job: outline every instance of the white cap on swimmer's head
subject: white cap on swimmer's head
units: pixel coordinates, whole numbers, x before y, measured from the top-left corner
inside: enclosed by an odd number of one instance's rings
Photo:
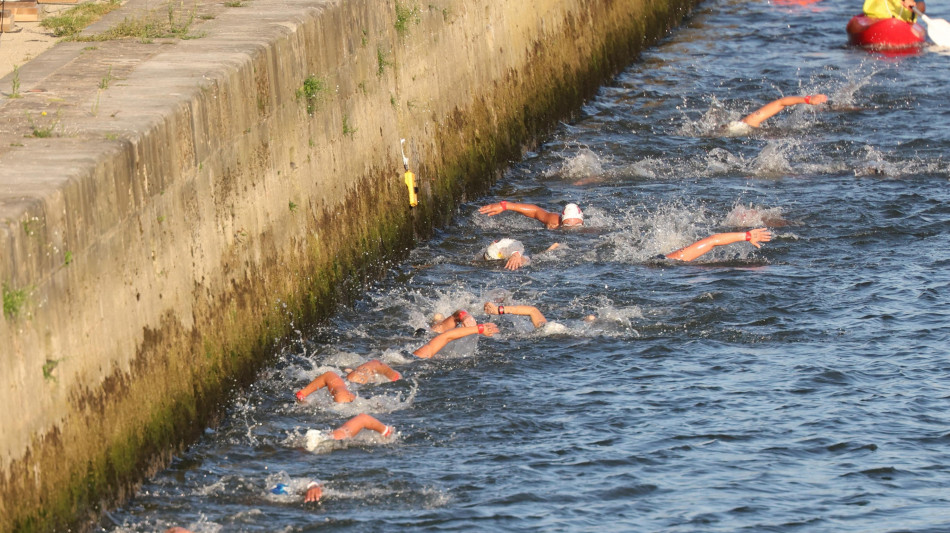
[[[570,203],[565,206],[561,216],[561,220],[562,224],[566,221],[571,219],[575,219],[580,221],[580,223],[583,223],[584,218],[581,210],[578,205],[573,203]]]
[[[484,255],[486,260],[496,260],[505,258],[504,253],[507,248],[515,241],[509,238],[505,238],[498,241],[493,241],[487,248]]]

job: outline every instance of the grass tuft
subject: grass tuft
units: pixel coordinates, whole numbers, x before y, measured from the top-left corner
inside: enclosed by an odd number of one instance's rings
[[[11,319],[17,317],[20,313],[27,299],[26,290],[17,290],[11,289],[5,282],[2,286],[3,314]]]
[[[304,81],[302,86],[296,92],[297,99],[305,99],[308,116],[313,114],[318,104],[322,101],[329,90],[325,81],[310,74]]]
[[[62,14],[45,18],[39,25],[51,30],[56,37],[68,37],[76,35],[89,25],[97,21],[105,15],[121,6],[121,0],[108,0],[104,2],[89,2],[81,4],[64,11]]]

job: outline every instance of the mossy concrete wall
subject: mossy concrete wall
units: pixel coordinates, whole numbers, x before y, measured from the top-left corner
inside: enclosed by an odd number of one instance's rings
[[[500,168],[541,132],[573,110],[607,78],[684,17],[694,0],[430,0],[426,3],[358,0],[246,0],[243,4],[197,3],[191,40],[115,41],[61,44],[0,81],[7,96],[15,81],[22,97],[0,99],[0,276],[4,298],[0,337],[0,531],[85,529],[103,507],[114,504],[210,423],[231,389],[247,382],[293,325],[322,319],[341,300],[449,218],[460,200],[488,189]],[[410,210],[402,180],[401,137],[420,182],[421,204]],[[99,26],[148,14],[128,7]],[[301,91],[310,77],[312,100]]]

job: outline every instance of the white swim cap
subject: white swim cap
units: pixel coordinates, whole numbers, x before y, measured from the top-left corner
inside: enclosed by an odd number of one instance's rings
[[[487,248],[484,255],[486,260],[491,260],[504,259],[504,251],[515,242],[513,239],[505,238],[498,241],[492,242]]]
[[[582,212],[578,205],[573,203],[570,203],[565,206],[563,211],[561,217],[562,222],[569,219],[577,219],[583,221],[584,217]]]
[[[750,124],[740,121],[732,121],[726,126],[725,131],[726,136],[741,136],[750,134],[754,129]]]
[[[332,437],[328,432],[314,429],[310,429],[305,433],[306,444],[306,448],[311,451],[315,451],[323,442],[332,441]]]

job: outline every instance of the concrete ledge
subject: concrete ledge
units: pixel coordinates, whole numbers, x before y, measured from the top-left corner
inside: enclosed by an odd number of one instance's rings
[[[320,320],[365,281],[452,215],[459,200],[489,188],[497,170],[550,125],[572,111],[607,78],[683,18],[694,0],[616,2],[612,0],[440,0],[427,4],[357,1],[247,0],[242,7],[198,4],[215,18],[193,22],[200,39],[61,44],[20,69],[23,98],[0,100],[0,273],[5,305],[0,332],[0,530],[57,530],[86,527],[102,508],[121,500],[211,421],[231,388],[246,384],[294,322]],[[420,206],[410,210],[401,178],[399,139],[403,138],[421,186]],[[317,86],[310,113],[302,92],[308,76]]]

